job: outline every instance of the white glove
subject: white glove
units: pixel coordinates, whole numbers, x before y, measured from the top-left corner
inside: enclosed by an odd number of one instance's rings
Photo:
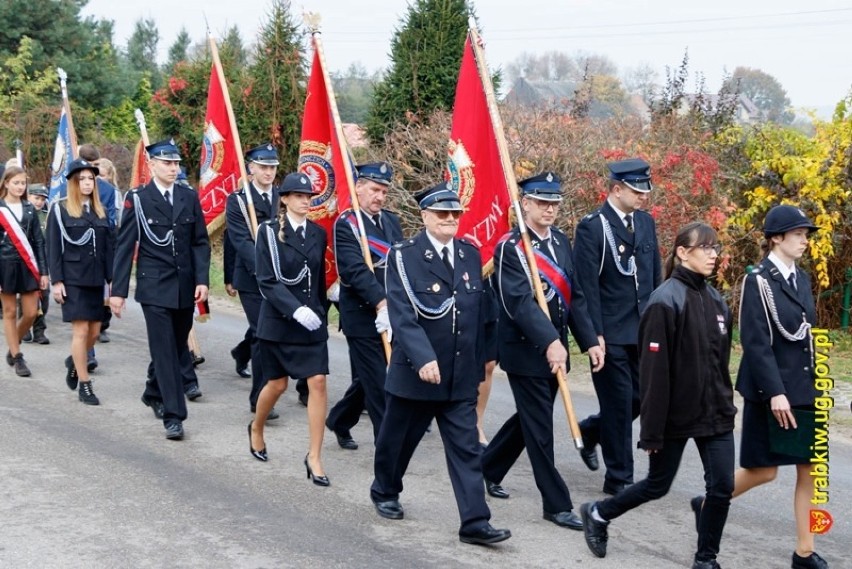
[[[314,331],[320,328],[322,322],[315,312],[306,306],[301,306],[293,314],[293,318],[309,331]]]
[[[386,305],[379,310],[375,319],[375,326],[377,333],[390,332],[391,328],[389,319],[388,310]]]
[[[330,302],[339,302],[340,294],[340,285],[339,281],[335,281],[329,290],[328,289],[327,297]]]

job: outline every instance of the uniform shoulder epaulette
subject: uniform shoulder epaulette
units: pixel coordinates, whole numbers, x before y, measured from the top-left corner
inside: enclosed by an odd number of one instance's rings
[[[567,234],[562,230],[554,225],[550,227],[551,231],[561,236],[567,237]]]
[[[477,245],[467,239],[462,237],[463,238],[457,238],[457,240],[461,243],[469,246],[473,248],[478,250],[479,248]]]
[[[583,217],[583,221],[590,221],[597,217],[601,215],[602,212],[600,208],[598,208],[590,213]]]
[[[344,220],[350,217],[354,214],[354,211],[351,207],[344,210],[340,213],[339,218],[344,219]]]
[[[393,248],[399,250],[414,245],[415,241],[414,239],[403,239],[402,241],[396,242],[393,246]]]
[[[758,274],[764,271],[765,270],[765,266],[761,263],[751,268],[750,274]]]

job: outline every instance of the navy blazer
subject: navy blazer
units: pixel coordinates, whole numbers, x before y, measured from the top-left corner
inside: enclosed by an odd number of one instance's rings
[[[816,321],[815,304],[809,276],[797,267],[797,289],[792,288],[772,261],[765,259],[744,278],[739,323],[743,355],[738,372],[736,388],[744,398],[757,402],[767,401],[775,395],[786,394],[791,405],[812,405],[818,393],[814,386],[814,357],[809,336],[797,341],[790,341],[783,337],[771,317],[767,317],[758,287],[758,277],[763,278],[771,290],[780,323],[789,333],[795,333],[804,320],[813,325]]]
[[[228,195],[226,202],[226,220],[229,238],[236,253],[234,261],[231,284],[239,291],[258,292],[255,262],[255,242],[251,235],[249,224],[247,220],[248,211],[246,203],[245,188]],[[277,218],[280,198],[275,187],[271,188],[270,204],[266,205],[254,185],[250,183],[249,187],[252,193],[253,200],[258,226],[265,221]],[[242,214],[245,207],[246,215]]]
[[[484,376],[484,360],[481,352],[484,327],[482,315],[484,299],[481,271],[481,258],[477,248],[463,239],[454,239],[454,272],[451,276],[423,230],[413,238],[396,243],[389,257],[386,284],[390,320],[393,332],[392,353],[385,386],[387,392],[399,397],[416,400],[453,401],[477,398],[479,384]],[[442,381],[436,385],[421,380],[418,371],[432,360],[437,361]],[[455,306],[440,318],[432,312],[454,299]],[[404,268],[405,282],[399,266]]]
[[[565,307],[556,293],[548,303],[549,315],[543,312],[535,299],[530,281],[522,263],[523,247],[520,243],[520,230],[516,227],[503,239],[495,250],[495,287],[501,311],[498,321],[498,349],[500,365],[505,372],[528,376],[551,377],[552,373],[545,356],[547,348],[555,339],[567,346],[569,328],[583,351],[598,344],[597,336],[588,315],[583,290],[576,276],[570,242],[566,234],[551,226],[551,241],[557,264],[565,273],[571,285],[570,306]],[[540,244],[538,236],[530,231],[530,236],[533,247],[538,248]]]
[[[100,218],[93,212],[84,213],[79,217],[72,217],[66,209],[67,201],[64,197],[51,206],[46,227],[47,231],[47,245],[49,274],[53,283],[62,282],[69,285],[82,286],[101,286],[112,281],[115,239],[114,233],[110,228],[108,217]],[[94,229],[94,238],[82,245],[74,245],[63,237],[59,222],[60,220],[69,239],[78,242],[90,229]]]
[[[385,277],[385,258],[371,248],[371,256],[374,272],[369,269],[364,261],[360,240],[353,227],[353,223],[357,228],[357,219],[354,211],[348,210],[340,215],[334,225],[334,248],[340,284],[340,295],[339,300],[340,322],[344,334],[349,337],[374,337],[378,335],[375,328],[376,305],[386,298],[384,285]],[[367,214],[362,212],[362,216],[367,237],[377,239],[386,244],[392,245],[403,238],[401,226],[398,217],[389,211],[381,210],[382,229],[372,222]]]
[[[638,341],[639,319],[653,290],[662,283],[662,268],[654,218],[646,212],[639,210],[632,213],[634,233],[629,233],[617,213],[607,200],[601,207],[582,219],[577,228],[574,245],[574,255],[577,280],[585,293],[590,316],[597,335],[604,336],[606,343],[618,345],[635,345]],[[605,218],[611,226],[621,266],[626,269],[631,255],[635,256],[638,284],[634,277],[622,275],[617,268],[609,245],[604,236],[601,218]]]
[[[325,230],[310,220],[306,221],[305,239],[303,243],[288,222],[285,222],[285,242],[281,243],[278,237],[280,225],[276,219],[265,223],[259,227],[256,248],[256,273],[260,292],[263,296],[257,326],[257,337],[264,340],[294,344],[309,344],[326,341],[328,337],[327,322],[327,301],[325,285],[325,255],[327,240]],[[304,305],[315,312],[324,325],[311,333],[293,318],[295,311]],[[305,270],[303,278],[293,284],[286,284],[278,280],[275,270],[277,264],[283,278],[292,281]]]
[[[173,184],[173,205],[169,206],[153,181],[143,187],[129,191],[125,198],[124,208],[115,253],[112,296],[128,297],[131,270],[135,249],[138,241],[135,300],[140,303],[174,309],[193,307],[196,285],[209,285],[210,246],[204,218],[197,193],[183,185]],[[149,238],[143,223],[156,240],[164,240],[169,231],[173,231],[174,243],[164,246],[157,245]],[[141,211],[137,212],[134,196],[138,196]]]

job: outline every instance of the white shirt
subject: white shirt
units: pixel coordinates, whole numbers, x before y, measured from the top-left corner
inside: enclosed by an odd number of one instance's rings
[[[162,186],[156,179],[152,179],[155,185],[165,200],[165,192],[168,191],[171,198],[170,203],[174,203],[174,184],[167,187]]]
[[[262,200],[265,194],[269,203],[271,204],[272,202],[272,190],[271,192],[272,187],[270,185],[270,187],[266,189],[262,189],[256,186],[255,186]]]
[[[607,197],[607,201],[617,214],[622,222],[622,225],[626,227],[627,225],[625,221],[625,218],[628,214],[620,210],[613,202],[613,201],[608,198]],[[631,215],[631,219],[633,219],[632,213]]]
[[[307,236],[306,235],[306,220],[304,220],[298,225],[295,220],[290,216],[289,211],[286,215],[289,223],[296,233],[299,227],[303,228],[303,235]]]
[[[13,203],[8,203],[7,201],[6,205],[13,213],[19,222],[22,218],[23,208],[23,202]]]
[[[553,247],[552,233],[550,227],[547,227],[547,233],[545,237],[540,235],[528,225],[527,227],[530,233],[536,236],[540,242],[544,242],[545,239],[547,239],[547,246],[552,258],[555,259],[556,257]]]
[[[770,252],[767,257],[778,269],[785,281],[789,281],[789,276],[796,273],[796,267],[795,262],[790,266],[785,265],[783,261],[773,252]]]
[[[426,235],[431,244],[440,257],[442,258],[442,252],[445,247],[448,249],[448,255],[451,266],[455,267],[454,266],[454,240],[451,239],[448,243],[444,244],[439,241],[432,236],[427,230]]]

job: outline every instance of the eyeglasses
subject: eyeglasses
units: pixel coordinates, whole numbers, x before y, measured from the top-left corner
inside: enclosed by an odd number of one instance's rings
[[[716,254],[717,256],[720,255],[722,248],[721,244],[702,244],[691,246],[690,249],[699,249],[705,254],[710,256],[711,252]]]
[[[542,210],[551,210],[549,209],[558,210],[560,203],[559,201],[549,201],[533,199],[534,203],[536,203],[537,207]]]
[[[429,211],[437,217],[442,219],[451,216],[456,219],[460,217],[463,211],[455,210],[426,210]]]

